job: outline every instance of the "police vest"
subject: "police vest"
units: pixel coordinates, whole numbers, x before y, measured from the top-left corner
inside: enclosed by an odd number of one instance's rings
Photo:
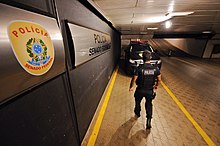
[[[157,78],[157,72],[156,74],[157,70],[156,67],[152,66],[147,66],[147,67],[143,65],[144,66],[141,66],[138,70],[138,77],[136,81],[136,83],[138,87],[139,88],[147,90],[152,90]]]

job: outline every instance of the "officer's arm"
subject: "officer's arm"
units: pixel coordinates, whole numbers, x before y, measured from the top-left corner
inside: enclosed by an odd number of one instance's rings
[[[155,85],[154,87],[156,90],[158,86],[160,81],[161,81],[161,75],[160,73],[157,77],[157,80]]]
[[[134,75],[131,81],[129,90],[130,92],[133,91],[133,88],[136,81],[138,77],[138,76],[135,75],[135,77]]]

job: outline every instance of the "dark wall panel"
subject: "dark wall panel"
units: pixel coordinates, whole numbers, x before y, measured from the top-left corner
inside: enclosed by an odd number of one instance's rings
[[[112,45],[114,49],[113,48],[113,53],[115,64],[117,64],[120,57],[121,51],[121,35],[120,35],[117,33],[113,33],[112,38]]]
[[[107,52],[73,69],[69,70],[70,77],[73,95],[74,104],[75,104],[77,118],[80,137],[81,142],[82,141],[96,109],[112,73],[116,64],[117,63],[120,49],[120,35],[94,14],[80,3],[78,1],[68,0],[62,1],[64,0],[56,0],[56,2],[59,18],[61,22],[61,26],[65,26],[62,23],[66,20],[72,23],[91,29],[105,33],[110,34],[111,38],[111,42],[112,42],[110,51]],[[71,60],[70,57],[72,57],[66,49],[67,59]],[[68,46],[66,39],[63,45]],[[64,35],[66,34],[65,29],[62,29]],[[70,50],[74,50],[74,47],[71,47]]]
[[[72,84],[72,88],[74,97],[74,99],[76,106],[76,111],[78,122],[80,135],[80,139],[82,140],[92,119],[98,104],[101,98],[112,72],[113,68],[111,60],[105,60],[105,58],[111,54],[107,53],[81,66],[77,69],[73,70],[70,75]]]
[[[53,1],[49,0],[37,0],[39,1],[33,0],[27,0],[29,1],[25,0],[12,0],[18,3],[21,3],[30,7],[31,7],[42,10],[43,11],[47,13],[53,14],[53,10],[52,12],[53,7],[51,3]]]
[[[74,132],[74,128],[68,103],[66,91],[63,80],[63,76],[61,76],[37,88],[30,91],[24,95],[21,95],[6,105],[2,105],[0,111],[0,127],[1,125],[0,134],[0,145],[3,146],[64,146],[77,145],[76,137]]]

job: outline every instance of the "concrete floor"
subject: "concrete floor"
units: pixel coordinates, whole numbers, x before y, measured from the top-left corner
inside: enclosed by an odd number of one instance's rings
[[[193,125],[166,91],[160,84],[156,98],[153,102],[153,113],[152,126],[151,130],[146,130],[145,125],[146,122],[144,104],[144,98],[142,102],[142,106],[141,117],[137,119],[134,118],[133,107],[134,109],[134,95],[128,92],[131,77],[125,75],[124,70],[120,66],[116,79],[98,134],[95,144],[97,146],[144,146],[148,145],[153,146],[202,146],[208,145]],[[162,74],[162,80],[168,87],[200,126],[216,145],[220,146],[220,68],[220,63],[212,62],[199,59],[168,57],[163,57],[162,59],[163,63],[161,72]],[[103,102],[102,100],[96,114],[81,146],[87,145],[90,136]]]

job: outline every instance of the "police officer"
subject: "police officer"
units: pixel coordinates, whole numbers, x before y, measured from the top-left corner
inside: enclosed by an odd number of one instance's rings
[[[158,84],[161,79],[160,69],[159,71],[158,67],[152,66],[150,63],[150,59],[152,58],[151,53],[152,52],[146,51],[144,52],[143,53],[143,58],[144,64],[139,66],[132,79],[130,84],[130,88],[129,91],[132,92],[133,90],[134,85],[136,82],[137,87],[134,95],[135,99],[135,105],[134,112],[137,117],[140,117],[141,105],[141,100],[142,100],[144,96],[146,100],[145,105],[147,121],[146,124],[146,128],[149,129],[151,128],[152,108],[152,100],[155,96],[156,94],[155,90],[156,91]]]

